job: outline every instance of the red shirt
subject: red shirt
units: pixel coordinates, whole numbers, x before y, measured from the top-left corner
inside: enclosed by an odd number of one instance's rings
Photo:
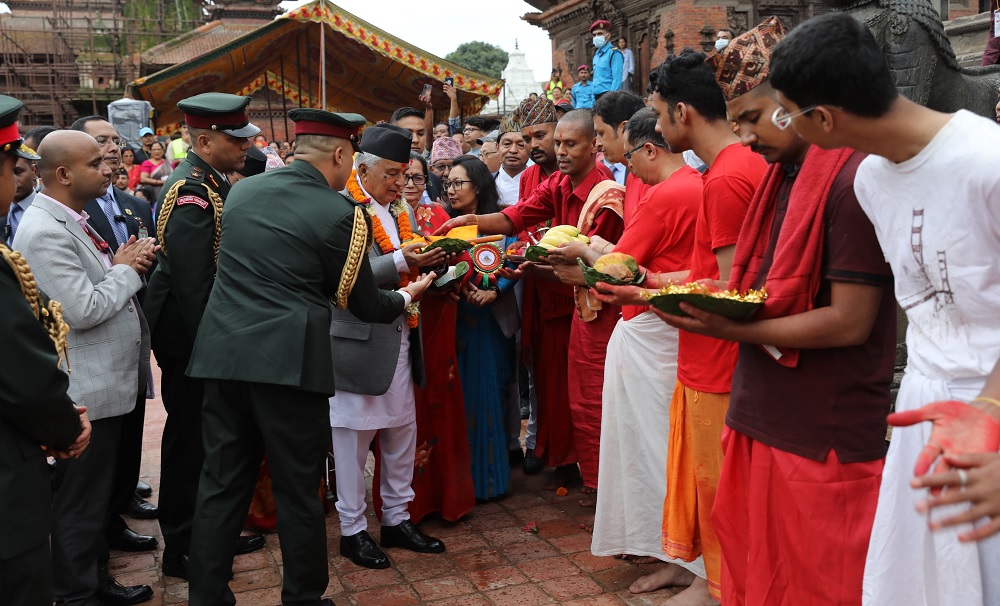
[[[633,256],[641,266],[654,273],[684,271],[690,266],[696,221],[702,204],[703,190],[702,176],[699,172],[685,165],[672,174],[667,180],[646,189],[646,193],[633,209],[631,221],[627,222],[625,230],[614,250]],[[649,306],[622,306],[623,319],[627,321],[647,310]]]
[[[578,187],[573,187],[570,176],[557,171],[532,189],[528,190],[528,196],[523,198],[515,205],[500,211],[514,224],[514,233],[521,233],[525,228],[550,220],[557,225],[577,225],[585,202],[594,186],[610,177],[606,168],[602,170],[595,166]],[[537,280],[536,285],[541,292],[540,300],[542,320],[570,315],[574,313],[573,287],[562,283],[548,280]],[[588,235],[599,235],[609,241],[617,243],[623,231],[623,220],[612,212],[602,210],[598,212]],[[526,170],[520,185],[525,188],[526,178],[535,179],[536,175],[528,175]]]
[[[540,184],[526,197],[521,199],[518,204],[500,211],[513,223],[515,232],[521,232],[524,228],[552,219],[555,225],[577,225],[586,200],[593,188],[602,181],[610,179],[606,169],[602,170],[595,166],[577,187],[573,187],[570,176],[557,171]],[[623,231],[623,220],[614,213],[601,210],[596,216],[592,227],[588,235],[598,235],[612,242],[617,242]]]
[[[690,264],[689,282],[705,279],[719,279],[720,275],[715,250],[736,244],[749,203],[768,166],[761,156],[738,143],[733,143],[722,150],[703,177],[704,188],[702,205],[695,230],[695,244]],[[712,393],[730,393],[733,373],[737,358],[737,344],[681,330],[679,336],[678,378],[687,388]]]
[[[625,185],[626,189],[625,196],[623,203],[624,209],[624,222],[627,227],[630,223],[634,212],[641,202],[647,195],[651,187],[645,183],[633,173],[627,172]]]

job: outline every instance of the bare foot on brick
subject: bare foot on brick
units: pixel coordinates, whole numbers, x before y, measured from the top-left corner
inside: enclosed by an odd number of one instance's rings
[[[626,556],[622,559],[627,559],[635,564],[640,565],[645,565],[654,564],[658,563],[662,561],[654,557],[644,556]]]
[[[660,564],[647,565],[654,570],[649,574],[639,578],[630,585],[629,591],[634,594],[653,592],[665,587],[676,586],[688,586],[697,578],[693,573],[676,564],[654,560]]]
[[[581,494],[586,495],[577,502],[582,507],[592,508],[596,506],[597,496],[597,490],[598,489],[586,486],[581,487]]]
[[[697,577],[688,588],[665,602],[665,606],[719,606],[720,602],[716,600],[710,595],[706,580]]]

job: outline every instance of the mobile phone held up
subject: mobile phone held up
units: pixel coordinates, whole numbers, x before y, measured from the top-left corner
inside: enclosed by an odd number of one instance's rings
[[[433,88],[431,84],[425,84],[422,89],[421,97],[429,97],[432,93]]]
[[[448,85],[453,87],[454,85],[454,78],[452,77],[446,77],[444,81]]]

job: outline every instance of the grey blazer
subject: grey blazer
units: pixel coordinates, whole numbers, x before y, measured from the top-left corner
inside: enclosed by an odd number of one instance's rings
[[[140,364],[149,360],[149,330],[134,297],[143,285],[140,276],[129,266],[115,265],[108,271],[102,263],[99,251],[91,239],[66,211],[39,194],[25,213],[15,235],[14,245],[25,257],[32,269],[39,287],[63,306],[64,319],[71,328],[68,340],[71,371],[69,394],[76,404],[88,406],[88,417],[93,420],[123,415],[135,408]]]
[[[393,378],[400,349],[403,324],[406,320],[405,313],[396,318],[391,324],[369,324],[358,319],[348,311],[334,308],[331,315],[330,336],[334,367],[335,383],[337,390],[366,395],[383,395],[388,391]],[[384,255],[374,242],[368,254],[377,284],[385,290],[398,288],[399,275],[391,255]],[[410,345],[410,356],[413,380],[417,385],[424,386],[424,371],[421,333],[418,327],[409,331]],[[417,225],[412,211],[408,208],[411,225]]]

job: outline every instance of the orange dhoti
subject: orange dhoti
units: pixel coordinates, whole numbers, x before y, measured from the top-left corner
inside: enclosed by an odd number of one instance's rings
[[[723,455],[721,440],[730,398],[730,393],[720,394],[696,391],[686,387],[678,380],[671,402],[667,465],[667,488],[662,529],[663,549],[668,556],[690,562],[703,555],[709,591],[714,598],[721,599],[722,553],[711,517],[722,466]]]
[[[723,604],[737,606],[861,605],[862,601],[862,579],[879,490],[884,460],[843,464],[832,450],[823,463],[773,448],[727,427],[723,439],[725,458],[712,517],[723,551]]]

